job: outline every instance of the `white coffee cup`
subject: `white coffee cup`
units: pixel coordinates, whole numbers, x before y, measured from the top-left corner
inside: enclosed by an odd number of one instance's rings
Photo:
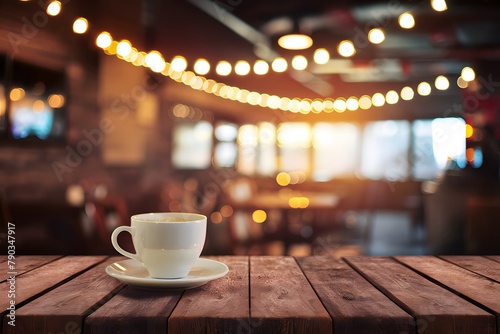
[[[140,262],[145,266],[152,278],[179,278],[187,276],[189,272],[201,254],[205,241],[207,220],[206,216],[192,213],[185,213],[166,212],[162,213],[148,213],[131,216],[131,226],[119,226],[112,233],[111,240],[114,247],[120,254]],[[119,246],[117,238],[122,231],[130,232],[136,254],[126,251]]]

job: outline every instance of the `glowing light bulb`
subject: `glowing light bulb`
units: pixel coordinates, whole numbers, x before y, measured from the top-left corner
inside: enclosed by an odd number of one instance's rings
[[[413,99],[414,95],[414,92],[412,88],[407,86],[406,85],[401,91],[400,95],[403,100],[407,101]]]
[[[86,32],[88,29],[88,22],[85,18],[81,17],[75,20],[73,24],[73,31],[78,34],[82,34]]]
[[[131,43],[127,40],[123,40],[118,43],[116,51],[117,55],[118,55],[124,58],[128,57],[132,50],[132,48]]]
[[[436,11],[441,12],[447,10],[447,8],[448,8],[445,0],[431,0],[431,7]]]
[[[216,73],[221,76],[226,76],[230,74],[232,70],[232,67],[230,63],[226,61],[221,61],[217,64],[216,69]]]
[[[341,56],[345,57],[349,57],[353,56],[356,52],[356,50],[353,43],[352,42],[348,40],[343,40],[345,41],[340,42],[338,46],[338,52]]]
[[[424,96],[428,96],[431,92],[432,89],[431,88],[430,84],[426,82],[421,82],[417,87],[417,91],[419,95]]]
[[[269,65],[266,61],[262,60],[257,60],[254,64],[253,69],[254,73],[258,75],[263,75],[267,73],[268,73],[269,67]]]
[[[171,68],[173,71],[180,72],[184,71],[187,67],[187,60],[182,56],[176,56],[172,59],[171,64]]]
[[[415,25],[415,20],[412,14],[408,12],[404,12],[406,13],[401,14],[398,19],[398,22],[401,27],[405,29],[410,29],[414,27]]]
[[[435,87],[439,90],[444,90],[448,89],[450,84],[448,79],[444,76],[440,75],[435,80]]]
[[[368,36],[369,41],[374,44],[378,44],[382,43],[385,39],[385,34],[382,29],[378,28],[374,28],[369,31]]]
[[[203,75],[207,74],[210,70],[210,65],[208,61],[205,59],[201,58],[196,60],[194,66],[194,70],[197,74],[202,75]]]
[[[96,45],[101,48],[104,49],[110,46],[111,45],[113,40],[111,36],[108,32],[101,32],[96,39]]]
[[[461,76],[463,79],[464,80],[468,82],[473,81],[475,78],[475,71],[470,67],[464,67],[461,72]]]
[[[387,91],[385,99],[388,104],[395,104],[398,102],[399,98],[399,96],[397,92],[393,90]]]
[[[52,16],[56,16],[60,13],[62,6],[60,1],[52,1],[47,7],[46,12],[47,14]]]
[[[314,53],[313,58],[315,63],[320,64],[325,64],[329,61],[330,57],[330,56],[329,52],[326,49],[322,48],[318,48]]]
[[[235,68],[234,69],[236,74],[239,75],[243,76],[249,74],[249,73],[251,69],[250,65],[247,61],[241,60],[240,60],[235,64]]]
[[[296,70],[302,70],[306,69],[308,64],[307,60],[304,56],[300,55],[297,55],[293,57],[292,62],[292,67]]]
[[[287,70],[288,65],[286,60],[285,59],[281,57],[278,57],[274,59],[271,66],[272,66],[273,71],[280,73],[281,73]]]

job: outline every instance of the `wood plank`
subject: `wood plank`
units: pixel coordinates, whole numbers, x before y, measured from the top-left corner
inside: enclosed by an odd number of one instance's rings
[[[500,255],[491,255],[489,256],[485,256],[488,258],[493,260],[497,262],[500,262]]]
[[[252,333],[332,333],[332,320],[299,267],[294,258],[290,257],[272,257],[261,256],[250,258],[250,315],[252,323]]]
[[[410,269],[388,257],[349,257],[345,260],[374,285],[407,312],[414,316],[418,333],[423,332],[431,334],[452,333],[475,333],[479,334],[496,333],[495,316],[477,307],[453,293],[437,285]],[[430,259],[430,257],[423,257],[423,259]]]
[[[5,281],[11,275],[7,272],[15,272],[16,277],[26,272],[50,262],[62,257],[63,256],[33,256],[23,255],[21,256],[16,256],[14,260],[13,259],[14,265],[12,268],[8,267],[8,263],[4,263],[6,264],[1,266],[7,269],[2,271],[1,278],[0,276],[1,281]]]
[[[494,280],[500,283],[500,263],[493,260],[485,257],[475,256],[441,256],[439,257],[447,261],[458,265],[469,270]]]
[[[83,327],[83,318],[101,306],[123,287],[122,283],[108,275],[104,271],[106,266],[123,257],[113,257],[90,269],[75,278],[56,288],[16,310],[16,327],[7,326],[4,318],[4,324],[3,329],[4,333],[58,333],[63,332],[80,333]],[[77,261],[83,260],[87,257],[77,257]],[[61,271],[66,268],[57,268]]]
[[[408,265],[413,269],[431,278],[446,287],[474,302],[474,304],[479,305],[491,312],[495,315],[497,322],[497,327],[500,333],[500,284],[494,281],[453,264],[437,258],[431,257],[406,256],[404,257],[396,257],[397,260]],[[500,264],[497,263],[496,267],[500,268]],[[476,257],[479,261],[479,257]]]
[[[101,261],[106,257],[102,256],[92,256],[80,257],[68,256],[49,263],[24,274],[16,277],[15,288],[15,301],[17,306],[22,305],[25,301],[38,295],[75,275],[80,272]],[[9,301],[3,298],[0,301],[0,309],[4,310],[8,307]],[[9,291],[9,282],[5,282],[0,285],[0,291]]]
[[[225,276],[198,288],[186,290],[170,317],[168,321],[168,333],[233,333],[250,332],[251,323],[249,321],[249,261],[247,256],[234,256],[228,257],[210,257],[210,258],[224,263],[229,267],[229,273]]]
[[[173,291],[147,290],[136,288],[132,286],[127,286],[119,292],[101,307],[91,314],[85,319],[84,330],[85,333],[146,333],[150,334],[159,333],[167,333],[167,318],[171,313],[183,292],[182,290]]]
[[[374,287],[342,260],[335,260],[330,257],[305,257],[297,259],[303,271],[324,305],[332,317],[333,321],[334,333],[415,333],[415,328],[413,318]]]

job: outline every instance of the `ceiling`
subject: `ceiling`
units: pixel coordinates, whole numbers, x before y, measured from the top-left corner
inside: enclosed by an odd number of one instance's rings
[[[296,53],[279,49],[276,43],[277,37],[292,30],[294,21],[298,29],[312,35],[314,42],[313,48],[301,53],[311,56],[314,49],[321,47],[330,51],[333,59],[329,64],[322,66],[313,66],[308,70],[319,75],[334,74],[342,76],[344,80],[353,82],[370,81],[408,80],[408,74],[421,76],[427,72],[433,72],[437,69],[457,74],[464,63],[487,59],[498,59],[500,55],[500,5],[491,1],[454,1],[445,12],[436,12],[431,7],[429,1],[337,1],[305,0],[299,1],[277,0],[273,1],[257,0],[223,0],[219,1],[201,0],[186,0],[194,6],[210,14],[229,29],[236,30],[246,26],[253,29],[256,36],[241,35],[255,45],[255,54],[265,59],[266,53],[262,51],[262,45],[274,52],[287,56],[291,56]],[[335,52],[339,42],[346,39],[352,40],[357,48],[357,54],[350,60],[343,59]],[[370,44],[365,36],[372,27],[381,27],[386,33],[386,40],[379,45]],[[402,29],[397,22],[398,15],[409,10],[415,17],[416,23],[415,28],[408,30]]]
[[[213,65],[222,58],[233,63],[240,59],[252,62],[260,57],[271,61],[277,54],[289,59],[300,53],[311,59],[315,48],[327,48],[332,58],[325,66],[310,62],[306,71],[288,71],[282,74],[271,73],[265,76],[249,75],[245,77],[234,75],[220,77],[211,72],[209,77],[226,84],[279,96],[319,98],[371,94],[431,80],[441,74],[449,75],[450,81],[459,76],[462,67],[469,65],[479,69],[485,63],[487,71],[495,71],[500,57],[500,4],[492,0],[448,0],[449,9],[438,13],[430,7],[430,1],[385,0],[381,1],[357,0],[346,1],[293,0],[133,0],[125,4],[119,0],[67,1],[66,12],[87,16],[97,30],[109,30],[116,39],[128,38],[142,50],[158,49],[167,59],[179,54],[185,56],[191,65],[199,57],[207,58]],[[281,50],[276,43],[277,37],[291,29],[291,22],[295,22],[312,36],[314,43],[312,48],[301,52]],[[356,56],[347,59],[339,56],[336,50],[338,43],[345,39],[352,40],[357,48]],[[367,42],[366,33],[373,27],[379,27],[385,30],[386,40],[377,46]],[[415,16],[416,26],[410,30],[401,29],[397,21],[398,15],[408,10]],[[457,99],[460,93],[456,87],[439,95],[446,107],[453,103],[443,98],[448,94]],[[229,100],[227,110],[253,108],[247,105],[239,106]],[[21,16],[28,15],[26,3],[16,3]],[[57,19],[65,26],[64,17],[70,20],[73,16],[68,15]],[[186,101],[197,93],[186,92]],[[32,10],[37,10],[36,3],[32,3]],[[435,99],[428,103],[435,106]]]

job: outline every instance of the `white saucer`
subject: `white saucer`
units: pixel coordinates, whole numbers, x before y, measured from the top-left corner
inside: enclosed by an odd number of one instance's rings
[[[221,277],[227,274],[229,270],[227,266],[223,263],[209,259],[199,258],[187,276],[182,278],[174,279],[164,279],[152,278],[142,263],[132,259],[116,262],[106,267],[105,271],[109,275],[119,280],[124,283],[141,288],[156,289],[185,289],[197,287],[205,284],[210,281]]]

